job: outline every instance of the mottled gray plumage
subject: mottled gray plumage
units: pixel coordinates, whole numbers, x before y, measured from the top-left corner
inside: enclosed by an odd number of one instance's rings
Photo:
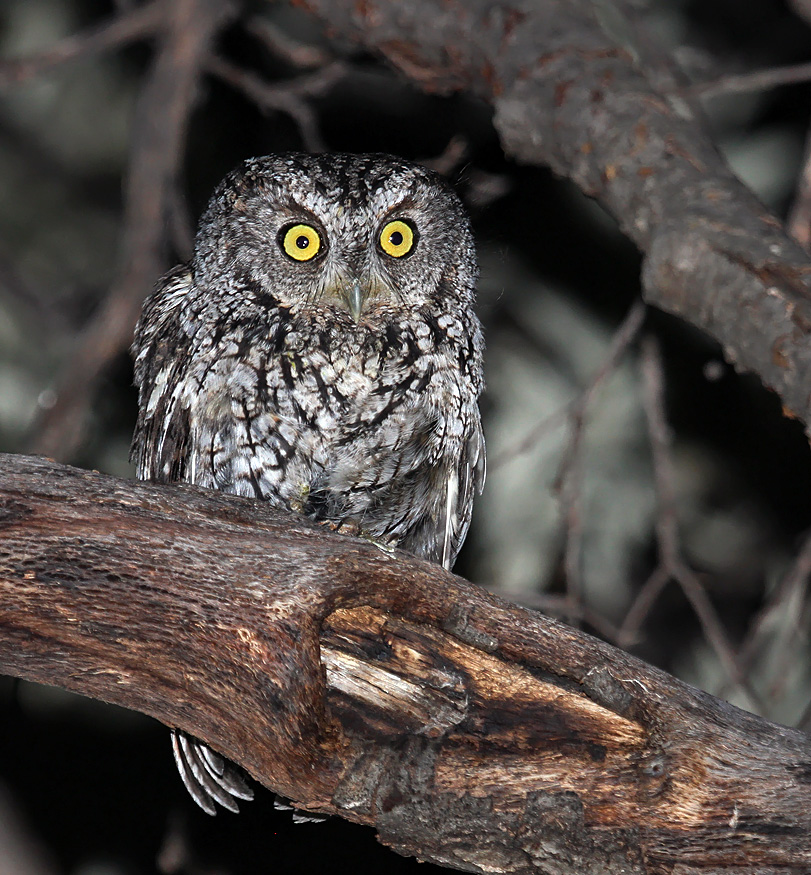
[[[482,389],[482,333],[473,306],[477,268],[469,223],[456,194],[432,171],[384,155],[286,155],[248,160],[219,185],[201,221],[192,261],[167,273],[145,304],[133,347],[140,406],[132,453],[139,477],[164,482],[180,481],[264,500],[451,567],[467,532],[474,493],[483,485],[485,453],[477,400]],[[197,800],[221,799],[208,782],[235,796],[215,756],[203,745],[178,733],[173,740],[181,774]]]

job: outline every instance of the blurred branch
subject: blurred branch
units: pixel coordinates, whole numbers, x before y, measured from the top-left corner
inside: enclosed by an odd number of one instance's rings
[[[0,671],[137,709],[192,733],[300,806],[375,826],[383,842],[404,853],[467,871],[579,874],[585,871],[658,875],[689,865],[691,873],[801,872],[811,866],[811,786],[808,779],[811,739],[718,701],[612,647],[539,615],[495,599],[440,567],[345,536],[247,499],[196,489],[127,482],[33,458],[0,455]]]
[[[717,338],[730,362],[755,373],[781,396],[786,407],[808,424],[811,420],[811,261],[729,169],[717,151],[699,106],[681,94],[688,84],[677,66],[639,20],[625,15],[620,4],[595,4],[589,0],[538,0],[522,9],[475,0],[460,6],[429,0],[416,0],[408,4],[358,4],[351,0],[306,0],[306,5],[337,38],[349,38],[385,56],[402,74],[428,91],[446,93],[465,90],[485,98],[494,110],[494,122],[506,152],[521,162],[546,165],[574,181],[614,215],[625,233],[645,252],[642,275],[645,301],[678,315]]]
[[[154,0],[121,13],[109,21],[78,34],[67,37],[45,51],[20,58],[13,58],[0,61],[0,88],[17,85],[35,77],[48,73],[70,62],[120,48],[128,43],[151,35],[157,32],[171,5],[170,0]]]
[[[13,260],[9,258],[4,248],[0,248],[0,299],[8,302],[9,308],[26,322],[30,326],[36,325],[40,330],[44,330],[52,338],[56,335],[65,333],[65,319],[59,317],[55,309],[35,285],[29,284],[19,273]]]
[[[592,405],[606,380],[615,372],[626,352],[637,336],[644,321],[646,306],[639,300],[634,303],[613,337],[605,360],[579,398],[570,409],[570,432],[552,489],[559,499],[564,531],[564,564],[567,598],[572,608],[571,618],[576,617],[582,601],[581,568],[582,564],[583,518],[582,498],[583,486],[583,445],[588,417]]]
[[[683,94],[688,95],[709,98],[736,93],[746,93],[766,90],[783,85],[799,84],[811,80],[811,61],[806,63],[766,69],[738,74],[728,74],[709,81],[696,83],[685,88]]]
[[[643,399],[651,444],[655,486],[658,506],[656,524],[659,564],[642,588],[635,602],[628,611],[618,639],[619,646],[628,646],[634,639],[641,623],[668,581],[672,580],[678,583],[696,614],[707,639],[731,680],[749,697],[755,707],[763,709],[763,704],[747,679],[746,674],[728,638],[718,615],[698,577],[683,559],[680,545],[675,484],[676,480],[671,457],[671,435],[666,419],[664,404],[664,375],[658,347],[650,336],[643,342],[641,368],[643,380]]]
[[[315,112],[305,99],[325,95],[341,77],[346,76],[347,66],[343,61],[334,61],[316,71],[282,82],[268,82],[251,72],[240,68],[214,55],[209,59],[206,66],[211,73],[243,93],[256,104],[263,112],[276,111],[285,113],[295,121],[306,150],[319,153],[326,148],[320,133]]]
[[[81,439],[87,412],[99,376],[112,359],[128,347],[143,299],[161,272],[166,220],[180,164],[186,129],[210,43],[233,11],[230,5],[219,0],[178,0],[168,5],[166,27],[157,56],[143,86],[136,110],[126,187],[119,270],[108,295],[84,333],[57,390],[57,402],[40,420],[32,444],[34,450],[58,458],[69,458]]]
[[[543,419],[527,435],[495,457],[488,467],[492,471],[530,451],[550,431],[565,424],[569,431],[552,489],[559,500],[564,538],[564,569],[566,585],[566,596],[564,600],[556,600],[551,612],[575,624],[582,620],[605,633],[608,640],[614,640],[617,633],[610,622],[587,609],[583,602],[581,577],[583,521],[582,512],[583,466],[583,445],[589,413],[604,384],[615,372],[626,353],[637,337],[645,319],[646,305],[639,299],[632,306],[611,339],[606,357],[587,385],[576,399]],[[535,605],[544,610],[550,610],[550,603]]]
[[[811,24],[811,0],[788,0],[788,4],[800,18],[802,18],[807,24]]]
[[[758,659],[763,659],[768,640],[773,637],[773,642],[768,648],[777,658],[778,667],[772,670],[772,675],[779,681],[784,680],[789,671],[783,660],[796,655],[795,642],[801,634],[800,618],[806,598],[811,572],[811,534],[808,534],[792,564],[751,622],[747,634],[738,651],[738,663],[742,671],[750,675]],[[724,695],[726,688],[722,687],[718,694]]]
[[[578,452],[582,441],[584,426],[588,409],[598,395],[603,384],[615,371],[628,349],[635,340],[644,321],[646,308],[642,301],[635,301],[612,337],[605,360],[578,397],[543,419],[525,436],[502,452],[487,464],[491,471],[511,462],[522,455],[532,450],[549,431],[567,422],[571,425],[572,433],[563,454],[553,488],[557,492],[565,479],[570,458]]]
[[[245,25],[246,30],[262,42],[271,54],[295,67],[303,69],[312,69],[328,65],[333,59],[329,53],[320,47],[304,44],[296,40],[275,26],[271,21],[259,16],[255,16],[248,19]]]

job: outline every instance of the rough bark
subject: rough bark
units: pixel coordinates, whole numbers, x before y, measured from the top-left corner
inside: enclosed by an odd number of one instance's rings
[[[786,235],[780,224],[732,173],[716,149],[700,108],[689,96],[686,80],[664,49],[620,0],[516,0],[512,2],[415,0],[407,3],[343,0],[300,0],[300,4],[324,20],[331,37],[352,40],[385,56],[403,74],[427,90],[445,93],[464,90],[479,95],[493,107],[494,123],[507,154],[522,162],[548,165],[602,203],[645,254],[642,281],[646,301],[678,315],[717,338],[730,362],[755,373],[781,396],[786,407],[807,424],[811,422],[811,304],[809,255]]]
[[[136,709],[192,733],[246,768],[259,781],[302,806],[375,826],[383,842],[403,853],[473,872],[636,873],[797,873],[811,870],[811,738],[736,709],[584,634],[496,598],[433,565],[316,526],[245,499],[184,487],[162,487],[123,481],[30,457],[0,456],[0,671]]]

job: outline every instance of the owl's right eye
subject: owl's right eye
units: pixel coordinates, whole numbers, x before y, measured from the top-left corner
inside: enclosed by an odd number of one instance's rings
[[[318,231],[310,225],[304,224],[295,224],[282,230],[280,237],[281,248],[291,258],[297,261],[309,261],[317,255],[322,247],[321,237]]]

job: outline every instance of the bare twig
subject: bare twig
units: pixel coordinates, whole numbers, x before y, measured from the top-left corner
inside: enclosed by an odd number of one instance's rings
[[[490,460],[487,467],[492,471],[515,460],[530,451],[552,430],[567,421],[573,422],[573,431],[579,431],[575,424],[584,417],[586,411],[602,384],[615,370],[627,349],[634,341],[643,322],[646,310],[644,303],[639,299],[632,306],[612,338],[607,355],[602,364],[589,383],[578,397],[543,419],[525,436]],[[561,474],[568,462],[568,456],[562,458],[556,481],[556,489],[561,480]],[[566,447],[569,456],[579,448],[580,437],[578,433],[576,448],[572,449],[572,442]]]
[[[607,378],[613,374],[626,351],[637,335],[644,320],[645,304],[639,300],[634,303],[613,337],[606,358],[572,409],[570,421],[570,435],[562,456],[557,475],[552,488],[559,498],[564,535],[564,567],[567,595],[572,607],[572,619],[576,618],[582,599],[582,548],[584,524],[582,503],[583,481],[583,457],[582,449],[588,413],[593,402]]]
[[[326,66],[334,59],[326,50],[320,47],[299,42],[278,28],[265,17],[255,16],[248,19],[245,25],[246,30],[262,42],[271,54],[295,67],[302,69],[312,69]]]
[[[658,508],[656,526],[660,565],[663,571],[652,576],[640,595],[649,607],[652,595],[661,589],[668,578],[678,582],[698,618],[705,636],[732,681],[746,694],[756,707],[763,708],[763,703],[748,681],[715,610],[696,574],[684,562],[681,555],[676,504],[675,477],[671,457],[671,437],[664,410],[664,380],[661,360],[656,341],[651,336],[643,341],[641,363],[643,383],[643,401],[648,424]],[[621,640],[627,640],[635,630],[626,622],[621,631]],[[629,613],[637,624],[643,614],[641,608],[634,605]]]
[[[728,74],[709,81],[694,84],[683,90],[683,93],[708,99],[729,94],[762,91],[784,85],[800,84],[811,80],[811,62],[804,63],[737,74]]]
[[[556,490],[561,510],[562,524],[564,535],[563,564],[567,601],[572,609],[570,617],[574,624],[583,602],[582,559],[584,524],[583,498],[584,466],[583,454],[579,451],[572,455],[567,465],[565,474]]]
[[[470,150],[470,144],[466,137],[457,134],[450,139],[442,153],[429,159],[425,159],[421,163],[428,167],[445,176],[450,176],[468,157]]]
[[[35,77],[51,72],[67,63],[117,49],[129,43],[155,34],[166,16],[168,7],[172,4],[166,0],[154,0],[143,5],[139,5],[122,12],[107,22],[89,29],[85,32],[67,37],[45,51],[25,57],[0,60],[0,88],[17,85]]]
[[[634,601],[628,610],[619,631],[616,641],[617,645],[627,649],[634,645],[639,640],[639,631],[646,618],[666,586],[671,581],[671,576],[665,564],[658,564],[642,586]]]
[[[569,438],[564,449],[553,486],[559,500],[564,538],[564,567],[569,608],[565,615],[575,624],[584,614],[581,579],[583,522],[582,500],[582,447],[589,410],[604,383],[615,371],[627,350],[636,337],[644,321],[646,308],[642,300],[636,300],[613,335],[606,357],[578,398],[543,419],[523,438],[497,455],[490,464],[490,469],[494,470],[531,451],[550,431],[566,423],[570,429]],[[593,616],[589,621],[595,628],[599,625]]]
[[[320,133],[316,115],[306,99],[324,95],[346,74],[347,68],[343,61],[334,61],[313,73],[308,73],[287,81],[270,83],[251,72],[240,68],[218,57],[211,57],[206,66],[210,72],[248,96],[264,112],[275,111],[285,113],[295,121],[306,150],[313,152],[322,152],[326,148]]]
[[[770,648],[773,652],[791,654],[790,638],[799,633],[798,622],[800,609],[811,575],[811,533],[808,533],[792,565],[774,589],[769,598],[751,622],[747,634],[739,648],[737,659],[740,669],[749,675],[767,640],[774,632],[775,619],[781,614],[785,614],[785,618],[780,622],[779,632]],[[786,606],[796,601],[797,610],[789,613]],[[774,673],[776,677],[780,677],[781,669],[775,669]],[[724,695],[726,687],[721,687],[718,694]]]
[[[538,422],[525,436],[493,457],[492,461],[488,460],[488,470],[491,472],[518,459],[522,456],[530,452],[551,432],[570,421],[577,405],[582,398],[582,395],[577,399],[564,405]]]
[[[39,421],[32,446],[38,451],[57,458],[69,458],[81,440],[86,415],[96,382],[108,362],[128,346],[144,295],[161,272],[163,241],[171,191],[177,177],[185,131],[196,93],[197,83],[210,43],[232,9],[218,0],[178,0],[170,5],[166,34],[138,101],[127,181],[119,273],[105,301],[83,335],[57,392],[57,402]]]
[[[63,335],[67,333],[66,321],[36,287],[28,283],[18,272],[15,265],[3,249],[0,249],[0,297],[7,301],[11,309],[15,312],[30,326],[49,333],[52,338],[56,335]]]
[[[644,321],[646,306],[641,300],[636,300],[630,309],[612,338],[607,354],[601,366],[594,375],[576,403],[572,415],[572,426],[571,437],[564,454],[552,489],[556,491],[561,489],[572,461],[581,451],[587,417],[591,406],[605,382],[616,370],[628,348],[634,341]]]

